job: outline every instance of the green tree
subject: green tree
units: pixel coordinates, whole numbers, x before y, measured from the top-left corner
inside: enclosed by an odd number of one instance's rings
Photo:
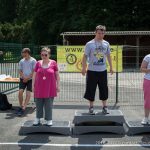
[[[60,43],[60,33],[68,31],[93,31],[98,24],[103,24],[107,26],[107,30],[150,30],[150,1],[148,0],[140,1],[142,0],[121,0],[123,1],[115,0],[0,0],[0,40],[13,40],[24,43],[33,41],[39,44],[56,44]]]
[[[17,8],[18,4],[16,0],[0,0],[0,21],[1,23],[8,22],[13,22],[15,18],[16,20],[17,17]]]

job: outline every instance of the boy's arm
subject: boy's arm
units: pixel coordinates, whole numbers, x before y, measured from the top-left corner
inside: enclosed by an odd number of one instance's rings
[[[24,78],[24,75],[22,69],[22,62],[20,60],[19,64],[18,68],[19,66],[19,72],[20,78]]]
[[[20,78],[24,78],[22,77],[24,76],[22,71],[20,69],[19,72]]]
[[[86,74],[87,62],[87,57],[84,53],[83,55],[82,62],[82,71],[81,72],[83,76]]]
[[[87,70],[87,58],[89,57],[90,53],[90,45],[88,43],[85,45],[84,52],[82,59],[82,68],[81,72],[83,76],[86,74]]]
[[[110,54],[107,54],[107,58],[110,68],[110,73],[113,74],[114,73],[112,65],[112,61],[111,56]]]

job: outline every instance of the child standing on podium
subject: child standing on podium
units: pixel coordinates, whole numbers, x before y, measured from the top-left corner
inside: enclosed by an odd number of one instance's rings
[[[149,120],[148,120],[150,112],[150,54],[149,54],[145,56],[141,65],[141,71],[145,73],[144,78],[143,84],[144,98],[144,106],[145,116],[141,123],[141,124],[146,125],[144,124],[149,124]]]
[[[34,96],[36,104],[36,117],[34,122],[33,125],[35,125],[35,126],[40,124],[40,119],[43,118],[43,110],[45,111],[45,115],[44,117],[46,121],[46,125],[51,126],[52,124],[52,112],[54,96],[55,98],[60,90],[60,80],[58,68],[56,61],[53,60],[49,58],[50,56],[50,49],[46,47],[43,47],[41,51],[41,56],[42,60],[38,61],[36,65],[34,70],[32,87],[34,92]]]
[[[82,75],[85,75],[86,73],[86,89],[85,93],[84,98],[88,100],[90,105],[89,108],[89,113],[92,114],[94,113],[94,104],[95,94],[97,86],[98,84],[99,90],[99,99],[102,100],[103,107],[102,112],[105,114],[109,113],[108,112],[107,104],[108,94],[107,76],[106,59],[107,58],[110,68],[110,73],[113,74],[112,62],[110,54],[110,46],[108,42],[103,39],[106,31],[106,27],[101,25],[100,25],[96,27],[95,34],[95,38],[87,43],[85,47],[85,49],[82,61]],[[88,70],[87,67],[87,60],[88,62]]]

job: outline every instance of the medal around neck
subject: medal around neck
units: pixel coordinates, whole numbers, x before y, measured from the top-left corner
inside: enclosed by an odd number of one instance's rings
[[[44,75],[43,80],[46,80],[46,77]]]

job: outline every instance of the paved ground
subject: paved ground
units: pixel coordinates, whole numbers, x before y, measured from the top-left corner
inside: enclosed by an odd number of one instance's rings
[[[56,150],[63,149],[67,149],[65,150],[72,149],[70,150],[82,149],[82,150],[86,149],[90,150],[91,149],[95,150],[102,149],[115,149],[113,150],[122,149],[147,149],[143,147],[139,147],[139,144],[150,144],[150,134],[144,135],[130,136],[124,135],[108,134],[104,133],[90,134],[71,136],[66,136],[50,134],[30,134],[25,136],[19,135],[19,131],[22,123],[35,117],[35,113],[33,109],[32,110],[32,105],[30,104],[25,116],[20,118],[15,115],[15,110],[11,110],[6,112],[1,112],[0,119],[0,150],[6,149],[15,150],[20,149],[24,150],[37,149],[58,149]],[[71,103],[67,102],[55,102],[54,106],[53,115],[53,120],[63,121],[68,120],[72,121],[73,119],[74,114],[75,110],[81,110],[85,109],[86,111],[87,107],[88,107],[86,103],[77,104],[72,102]],[[115,107],[111,106],[110,109],[114,109],[114,108],[122,110],[127,120],[141,120],[143,114],[141,106],[136,107],[136,109],[133,107],[118,107],[120,106]],[[14,102],[14,106],[18,105]],[[96,106],[96,109],[100,109],[98,108],[100,107]],[[96,105],[99,105],[98,104],[97,102]],[[16,109],[16,107],[13,108]]]
[[[150,134],[148,134],[133,136],[110,134],[106,134],[102,133],[73,136],[66,136],[50,134],[32,134],[24,136],[19,136],[19,131],[22,124],[26,121],[30,119],[34,119],[35,113],[32,107],[32,101],[30,104],[25,116],[20,118],[15,115],[15,110],[18,106],[17,97],[17,93],[14,93],[7,96],[12,104],[13,102],[14,109],[6,112],[0,112],[0,150],[19,150],[17,149],[26,150],[37,149],[42,150],[51,149],[57,150],[61,149],[65,150],[79,150],[77,149],[86,150],[98,150],[102,149],[105,150],[109,149],[114,150],[125,150],[129,149],[136,150],[142,150],[150,148]],[[116,75],[109,76],[109,85],[110,97],[109,101],[110,109],[120,109],[123,113],[126,120],[131,121],[141,120],[143,116],[143,107],[142,82],[142,78],[143,74],[135,73],[124,73],[119,75],[119,102],[117,106],[114,106],[116,95]],[[88,106],[86,101],[82,99],[85,88],[85,77],[83,77],[79,74],[73,74],[61,74],[61,92],[59,96],[55,101],[53,113],[53,120],[57,120],[61,121],[69,120],[72,122],[75,110],[87,110]],[[96,109],[102,109],[99,107],[99,101],[96,101]]]

